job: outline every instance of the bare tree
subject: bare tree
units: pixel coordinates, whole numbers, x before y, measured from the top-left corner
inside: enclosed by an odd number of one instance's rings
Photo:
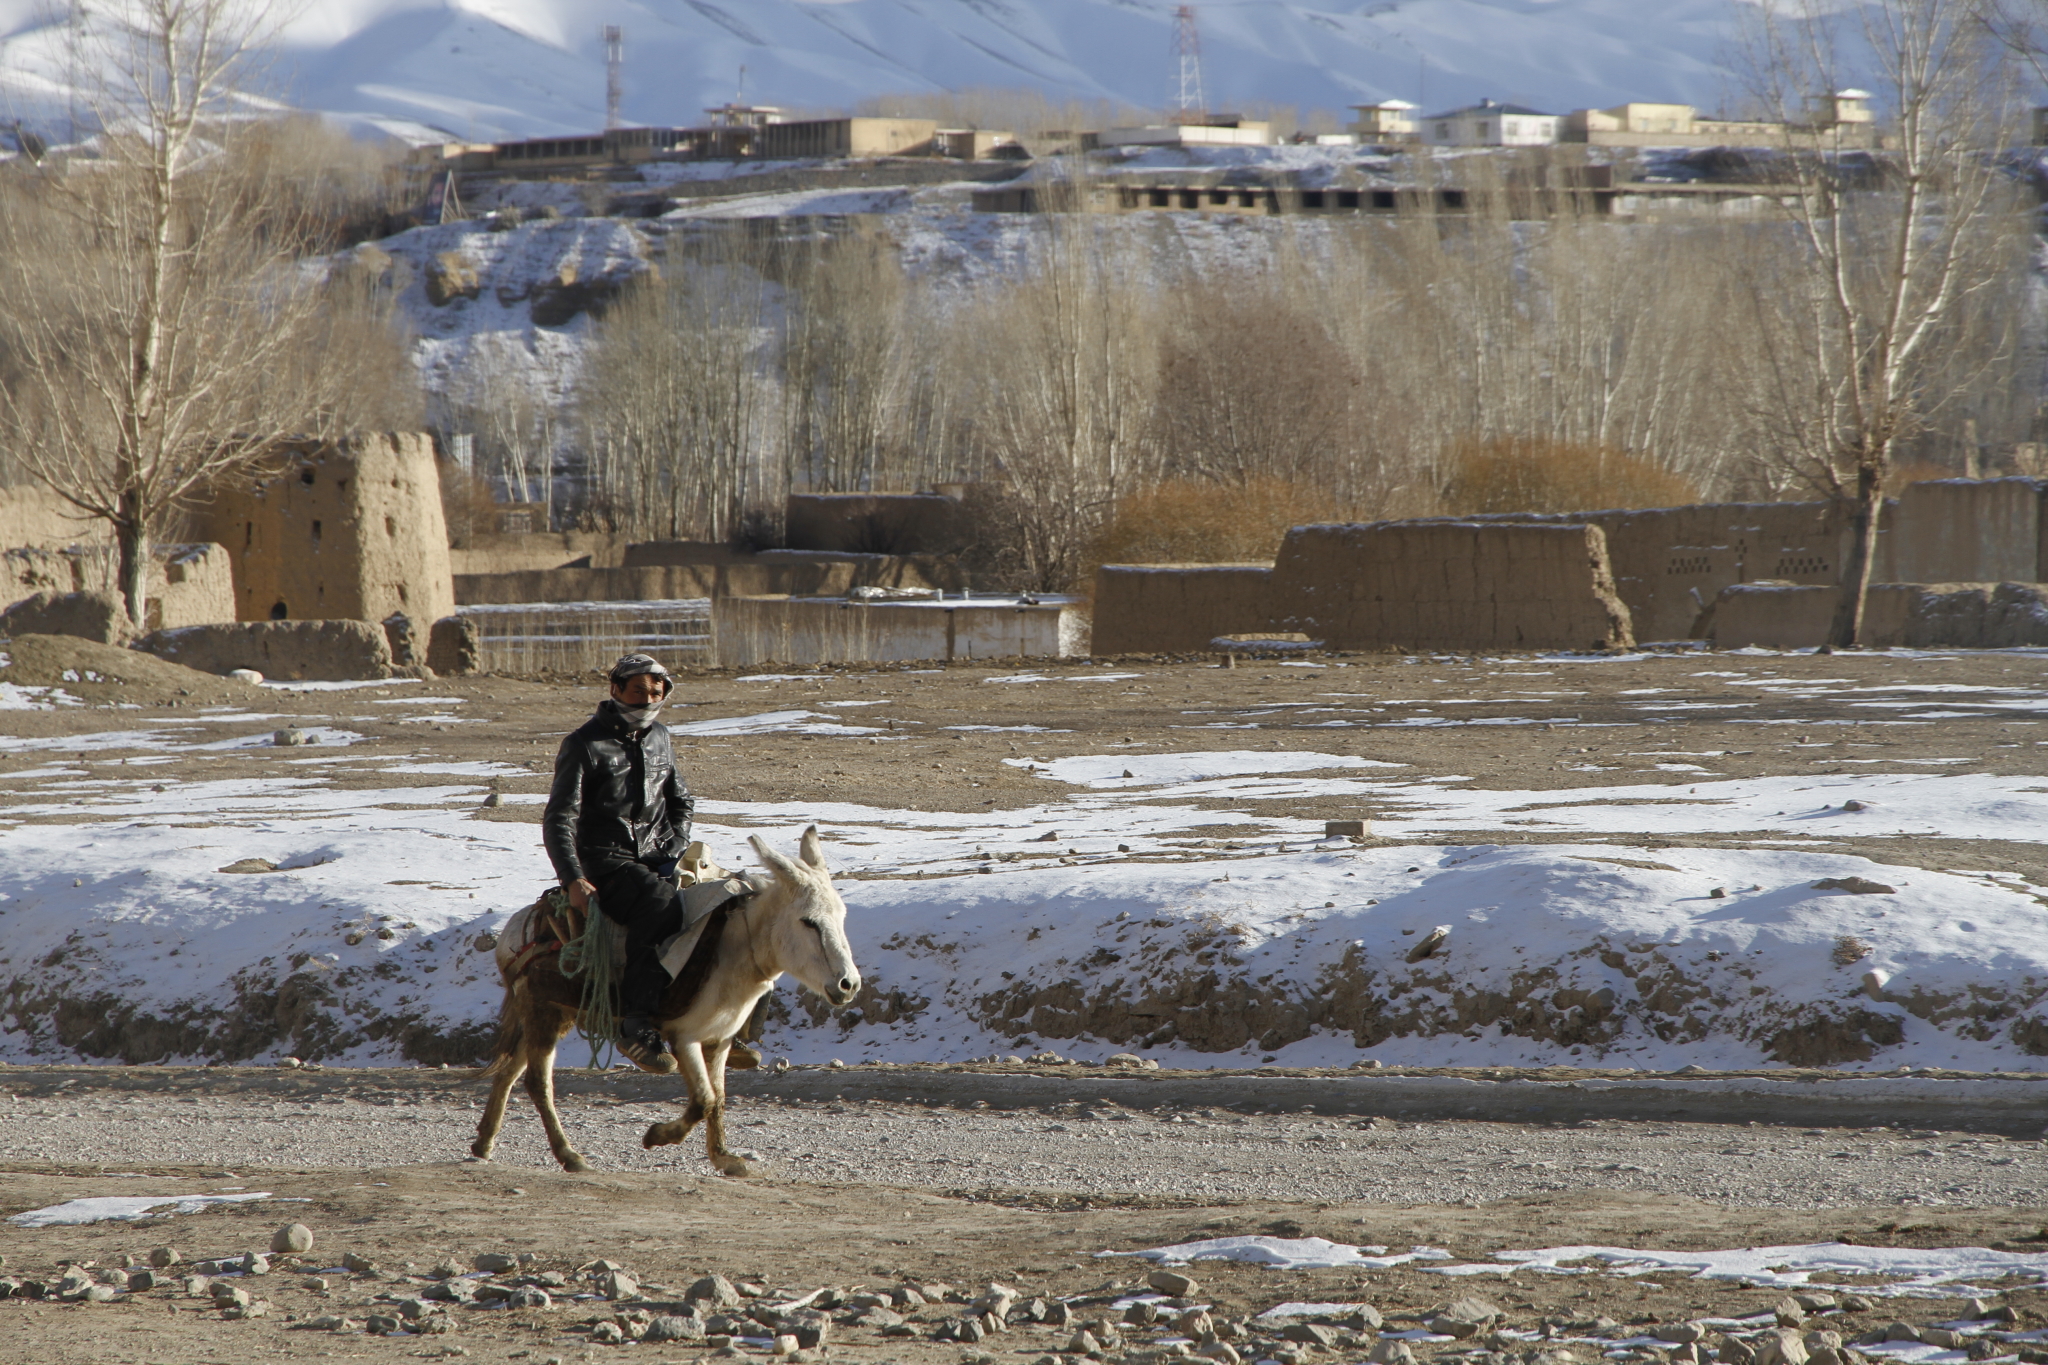
[[[726,540],[740,532],[748,512],[765,501],[763,438],[771,423],[773,395],[768,314],[769,290],[758,255],[730,236],[721,236],[689,256],[674,252],[660,274],[639,282],[603,319],[585,365],[579,401],[585,444],[593,459],[603,499],[616,523],[631,531],[670,538],[701,536]]]
[[[553,525],[555,461],[564,434],[558,404],[534,382],[531,370],[512,350],[520,342],[502,337],[479,337],[454,376],[448,393],[449,420],[473,434],[481,474],[493,480],[508,501],[541,506],[545,528]]]
[[[1854,529],[1832,641],[1851,646],[1861,639],[1887,480],[1906,446],[1970,384],[1954,367],[1956,344],[2008,275],[2018,240],[2019,204],[1998,155],[2011,139],[2015,101],[2010,66],[1973,0],[1872,0],[1855,11],[1889,117],[1880,148],[1862,125],[1845,121],[1833,101],[1846,83],[1833,46],[1838,16],[1818,18],[1804,5],[1794,12],[1771,0],[1758,8],[1750,64],[1758,98],[1785,128],[1783,150],[1793,164],[1780,205],[1797,244],[1791,251],[1759,252],[1773,364],[1767,410],[1781,447],[1814,484],[1849,507]]]
[[[324,273],[305,259],[329,243],[330,218],[290,191],[277,157],[248,154],[251,125],[236,103],[254,79],[249,62],[271,34],[266,7],[241,0],[140,0],[96,15],[85,37],[102,84],[88,95],[98,130],[90,146],[30,167],[17,160],[0,179],[0,438],[15,463],[82,511],[111,524],[118,547],[120,588],[133,621],[145,621],[150,545],[179,507],[223,477],[261,463],[287,439],[330,434],[347,426],[363,398],[364,378],[336,331],[360,348],[371,336],[343,320]]]

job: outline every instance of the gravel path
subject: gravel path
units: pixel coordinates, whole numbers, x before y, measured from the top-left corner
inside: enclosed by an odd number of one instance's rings
[[[730,1140],[761,1155],[769,1178],[938,1190],[998,1189],[1202,1201],[1250,1199],[1459,1204],[1574,1190],[1663,1194],[1737,1207],[2004,1206],[2038,1203],[2048,1196],[2048,1152],[2043,1143],[1972,1134],[1597,1121],[1565,1128],[1472,1122],[1393,1123],[1387,1120],[1065,1106],[1049,1112],[933,1110],[878,1102],[803,1104],[738,1100]],[[0,1166],[99,1164],[112,1171],[202,1164],[250,1175],[263,1168],[388,1167],[463,1159],[478,1115],[475,1103],[408,1096],[339,1096],[287,1101],[236,1095],[125,1095],[85,1091],[60,1097],[13,1096],[0,1102]],[[646,1101],[565,1096],[561,1111],[573,1139],[597,1169],[708,1173],[698,1143],[646,1153],[637,1141],[645,1125],[675,1111]],[[517,1091],[496,1159],[502,1167],[553,1167],[530,1107]]]

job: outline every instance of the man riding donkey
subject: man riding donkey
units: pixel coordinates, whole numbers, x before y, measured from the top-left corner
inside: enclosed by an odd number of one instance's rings
[[[669,730],[655,719],[675,685],[667,669],[650,655],[636,653],[620,658],[608,675],[610,695],[560,746],[543,823],[545,848],[570,903],[582,915],[594,898],[602,914],[626,930],[625,963],[619,995],[618,1051],[646,1071],[667,1075],[678,1069],[653,1018],[670,979],[656,952],[658,946],[681,928],[683,914],[677,879],[678,864],[689,844],[695,802],[677,769]],[[743,1068],[758,1064],[758,1056],[736,1041],[730,1065]]]

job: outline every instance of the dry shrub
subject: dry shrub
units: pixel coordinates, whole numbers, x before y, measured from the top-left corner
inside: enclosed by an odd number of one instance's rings
[[[1338,505],[1326,490],[1304,483],[1275,478],[1251,478],[1242,484],[1169,479],[1118,500],[1112,516],[1091,548],[1088,580],[1095,565],[1106,563],[1215,563],[1272,561],[1288,529],[1296,525],[1347,519],[1349,510]]]
[[[1501,438],[1463,444],[1454,452],[1442,494],[1444,512],[1453,515],[1571,512],[1616,508],[1676,506],[1700,501],[1700,491],[1689,481],[1650,460],[1605,447],[1535,438]]]

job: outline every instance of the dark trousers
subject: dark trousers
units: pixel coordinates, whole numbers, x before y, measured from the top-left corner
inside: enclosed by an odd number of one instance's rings
[[[594,863],[588,869],[603,914],[626,929],[626,961],[620,992],[619,1011],[620,1017],[654,1015],[670,979],[654,949],[681,927],[681,906],[674,883],[661,872],[674,866],[666,859],[658,864],[621,860]]]

